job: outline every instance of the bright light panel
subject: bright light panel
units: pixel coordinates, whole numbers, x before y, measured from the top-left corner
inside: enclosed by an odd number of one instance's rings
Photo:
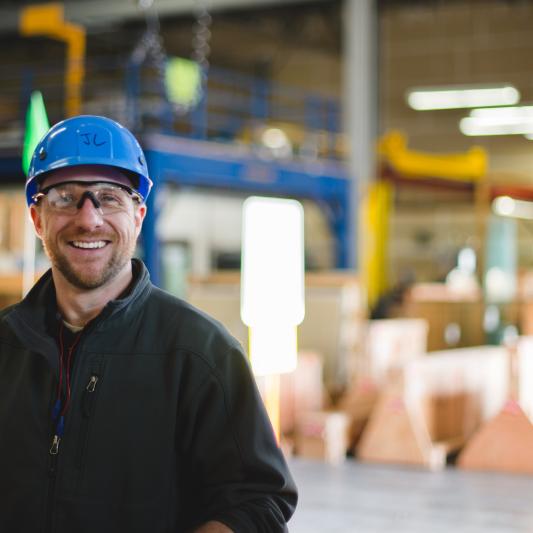
[[[303,209],[300,203],[293,200],[259,197],[251,197],[246,200],[243,207],[243,219],[241,316],[244,323],[249,326],[275,322],[293,325],[300,324],[304,317],[304,275]]]
[[[470,136],[503,135],[518,135],[533,134],[533,106],[515,106],[513,107],[489,108],[473,109],[468,116],[462,119],[459,124],[460,129],[463,134]]]
[[[426,110],[449,109],[484,107],[508,105],[515,105],[520,99],[520,93],[514,86],[506,84],[504,85],[479,85],[439,87],[415,88],[408,91],[407,96],[408,105],[413,109],[422,111]]]
[[[246,200],[243,207],[242,259],[241,278],[241,317],[244,323],[250,327],[250,353],[253,369],[263,373],[282,373],[295,368],[296,354],[296,326],[302,322],[305,313],[304,298],[304,229],[302,204],[293,200],[259,197],[251,197]]]
[[[297,330],[296,326],[285,326],[276,323],[263,326],[251,327],[249,331],[249,347],[251,358],[251,363],[254,374],[258,376],[286,373],[296,370],[297,364]]]

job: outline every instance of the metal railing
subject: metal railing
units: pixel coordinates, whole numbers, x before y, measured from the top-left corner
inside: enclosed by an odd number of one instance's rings
[[[206,89],[197,104],[187,111],[171,102],[167,96],[165,81],[160,70],[151,66],[133,65],[127,57],[88,57],[83,92],[83,113],[106,115],[123,123],[138,133],[159,132],[198,139],[247,144],[272,151],[276,157],[321,157],[338,159],[344,157],[339,104],[336,99],[240,73],[210,66]],[[59,63],[37,64],[18,64],[0,66],[1,89],[0,94],[0,147],[16,147],[22,144],[25,111],[31,90],[38,89],[43,93],[50,121],[54,123],[64,118],[64,65]],[[264,144],[263,135],[268,128],[281,130],[286,139],[284,150]]]

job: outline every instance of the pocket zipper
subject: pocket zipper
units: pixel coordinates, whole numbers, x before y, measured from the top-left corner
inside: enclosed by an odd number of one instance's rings
[[[92,375],[88,384],[85,389],[89,392],[94,392],[99,378],[98,377],[97,375]]]
[[[92,374],[89,381],[86,386],[82,402],[82,411],[84,418],[89,418],[91,414],[94,395],[99,379],[98,375]]]

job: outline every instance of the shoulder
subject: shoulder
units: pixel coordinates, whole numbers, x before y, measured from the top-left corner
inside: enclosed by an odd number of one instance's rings
[[[239,343],[228,331],[224,325],[204,312],[183,300],[172,295],[154,286],[146,303],[145,312],[146,319],[178,348],[193,352],[208,358],[213,364],[217,355],[223,355],[236,350],[242,353],[242,348]]]
[[[10,344],[11,346],[16,347],[21,346],[20,340],[18,338],[14,330],[12,322],[8,318],[13,315],[20,306],[20,301],[19,303],[6,307],[0,310],[0,340],[4,343]]]
[[[20,307],[21,303],[19,302],[14,304],[13,304],[4,308],[0,310],[0,327],[4,327],[8,324],[6,319]]]

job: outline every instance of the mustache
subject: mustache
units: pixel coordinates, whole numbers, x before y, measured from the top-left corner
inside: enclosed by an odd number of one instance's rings
[[[99,240],[112,241],[113,239],[109,234],[98,232],[83,231],[81,232],[76,232],[75,234],[67,235],[65,239],[71,241],[78,240],[88,239],[95,240]]]

